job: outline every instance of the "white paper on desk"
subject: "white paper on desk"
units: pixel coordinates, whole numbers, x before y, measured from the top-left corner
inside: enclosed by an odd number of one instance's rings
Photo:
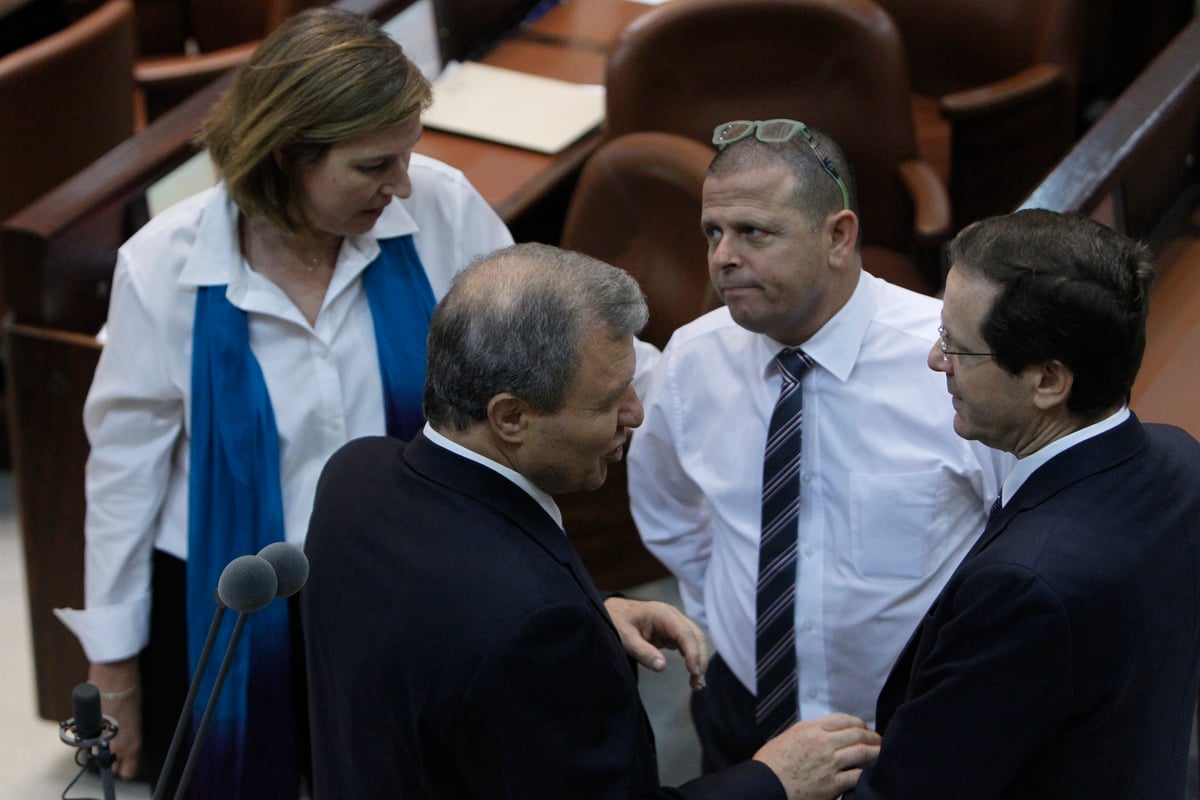
[[[484,139],[549,154],[557,153],[602,123],[604,116],[604,98],[602,87],[588,86],[470,62],[465,62],[437,79],[433,85],[434,103],[422,116],[422,122],[427,127]]]

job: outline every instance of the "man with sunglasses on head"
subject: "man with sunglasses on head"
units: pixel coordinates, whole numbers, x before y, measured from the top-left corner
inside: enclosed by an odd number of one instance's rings
[[[713,142],[719,148],[704,182],[701,220],[711,280],[725,305],[676,331],[657,364],[645,399],[645,419],[629,451],[629,488],[634,517],[646,546],[677,576],[687,612],[707,631],[716,651],[707,672],[707,688],[693,695],[692,710],[707,772],[740,762],[791,722],[841,710],[872,721],[877,693],[911,631],[980,532],[1012,459],[954,436],[949,424],[954,411],[944,385],[922,367],[937,337],[940,302],[875,278],[862,270],[855,182],[846,155],[833,140],[795,120],[733,121],[715,128]]]

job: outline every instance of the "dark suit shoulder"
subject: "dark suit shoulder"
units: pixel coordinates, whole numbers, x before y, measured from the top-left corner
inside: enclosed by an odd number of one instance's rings
[[[350,440],[337,449],[329,459],[323,471],[330,471],[358,473],[385,462],[393,462],[400,458],[406,446],[406,441],[386,436],[367,436]]]
[[[1178,458],[1184,459],[1191,463],[1200,463],[1200,443],[1187,431],[1175,425],[1163,423],[1145,423],[1143,426],[1149,438],[1157,447],[1166,449]]]

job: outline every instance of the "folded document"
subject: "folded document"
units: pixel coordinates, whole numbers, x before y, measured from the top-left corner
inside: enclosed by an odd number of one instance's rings
[[[434,103],[421,117],[426,127],[474,137],[549,154],[557,153],[601,124],[604,118],[604,96],[602,87],[584,85],[466,61],[438,78],[433,84]]]

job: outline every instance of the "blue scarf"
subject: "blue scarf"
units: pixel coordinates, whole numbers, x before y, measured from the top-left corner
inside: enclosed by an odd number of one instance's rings
[[[263,546],[285,538],[279,459],[279,441],[271,400],[260,367],[249,346],[248,316],[226,299],[226,285],[199,287],[193,333],[187,596],[189,662],[194,673],[214,613],[214,591],[224,567],[237,556],[257,553]],[[308,746],[298,738],[287,602],[275,602],[249,616],[210,723],[193,781],[193,797],[226,800],[297,800],[300,748]],[[378,242],[382,253],[365,269],[362,278],[372,315],[383,387],[387,434],[408,440],[423,426],[421,406],[425,369],[425,345],[435,298],[410,235]],[[217,668],[230,640],[237,613],[226,614],[192,715],[193,735],[215,681]]]

